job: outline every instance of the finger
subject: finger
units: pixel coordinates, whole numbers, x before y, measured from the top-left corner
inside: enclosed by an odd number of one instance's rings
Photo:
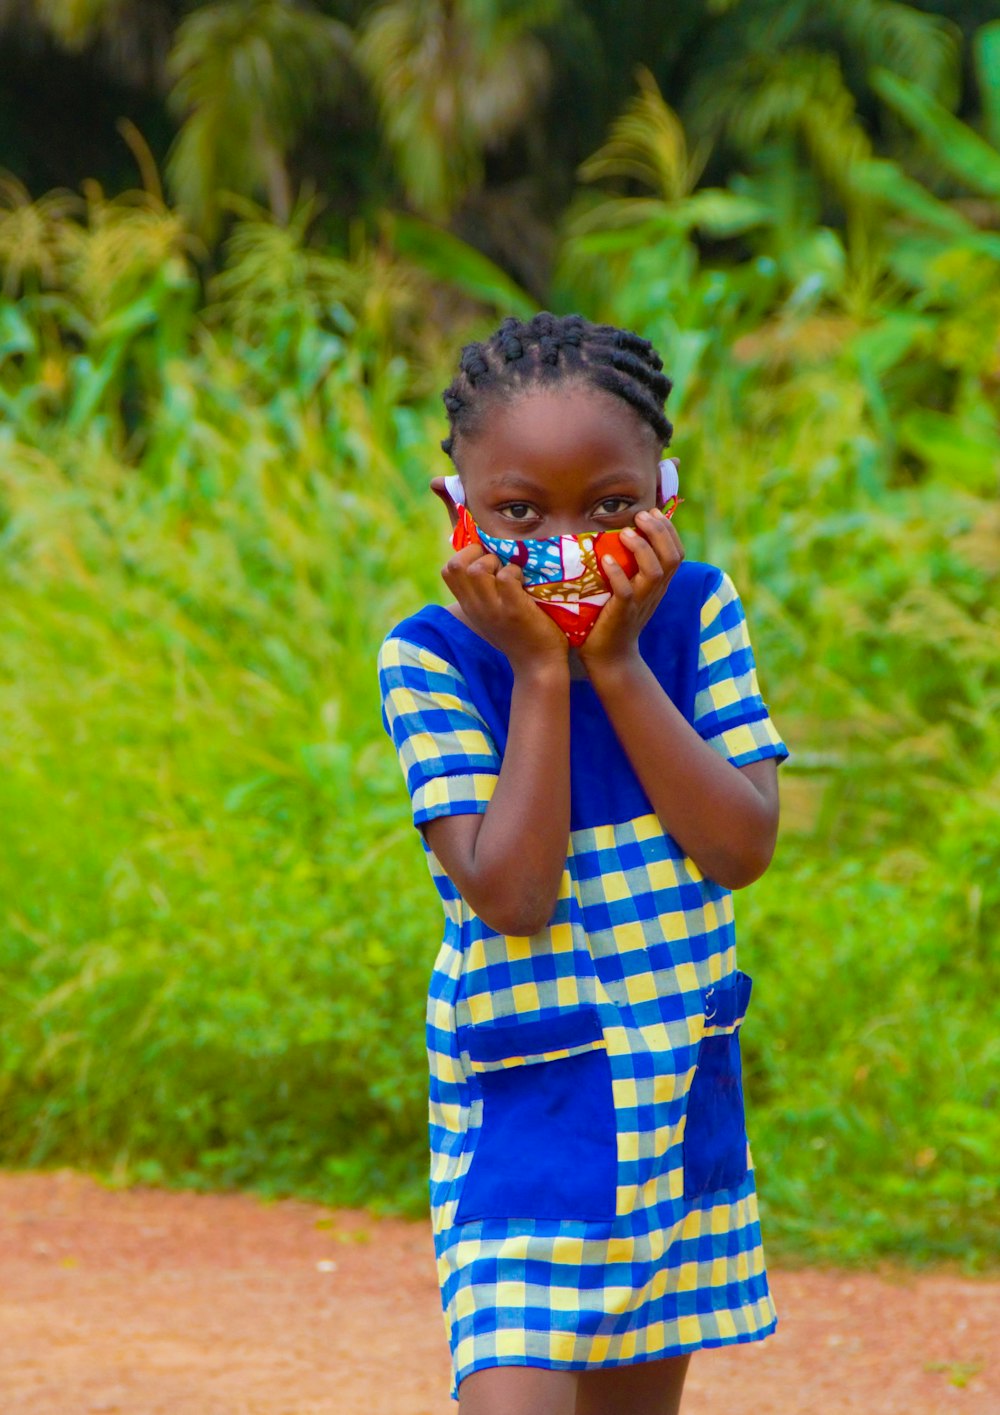
[[[484,548],[481,544],[472,543],[451,555],[442,570],[442,574],[447,578],[448,574],[460,573],[467,570],[469,566],[485,554]]]
[[[652,548],[662,568],[673,570],[684,556],[683,546],[675,529],[668,518],[661,511],[639,512],[636,518],[636,528]]]
[[[676,527],[674,526],[672,521],[664,515],[663,520],[666,536],[673,547],[677,564],[684,560],[686,554],[683,542]]]
[[[631,600],[634,594],[632,582],[624,570],[612,556],[604,555],[602,562],[613,593],[616,598],[624,600]]]
[[[524,601],[533,602],[523,582],[523,577],[518,567],[506,566],[502,567],[495,577],[494,582],[500,602],[513,609],[523,609]]]
[[[495,576],[503,564],[494,552],[486,552],[469,567],[468,574],[473,575],[486,575]]]
[[[493,603],[496,597],[495,578],[491,570],[499,565],[499,560],[494,554],[485,552],[482,546],[469,546],[451,557],[441,571],[442,577],[455,598],[466,608],[472,607],[476,602]],[[473,550],[477,552],[473,556],[466,553]]]
[[[657,550],[644,535],[635,530],[629,528],[622,532],[624,541],[634,556],[638,565],[637,575],[649,581],[654,581],[663,577],[664,567]]]
[[[480,543],[472,542],[455,553],[451,561],[463,566],[467,566],[487,553],[485,547]]]
[[[523,613],[527,607],[534,609],[540,608],[525,586],[520,568],[513,565],[505,565],[493,580],[500,603],[513,611]]]
[[[679,532],[672,519],[667,517],[665,513],[661,513],[668,534],[679,548],[683,549],[683,544]]]
[[[459,602],[473,620],[483,619],[490,621],[495,617],[501,604],[501,598],[495,577],[488,573],[471,573],[458,577],[452,586],[452,591]]]

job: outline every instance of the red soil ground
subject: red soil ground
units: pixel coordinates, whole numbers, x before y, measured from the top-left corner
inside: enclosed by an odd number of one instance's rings
[[[4,1415],[111,1415],[319,1415],[455,1415],[429,1226],[288,1201],[266,1205],[248,1196],[207,1196],[140,1189],[112,1193],[84,1175],[62,1173],[0,1175],[0,1412]],[[846,1411],[871,1415],[998,1415],[1000,1401],[1000,1282],[884,1270],[879,1273],[770,1269],[780,1328],[763,1343],[694,1354],[686,1387],[683,1415],[839,1415]]]

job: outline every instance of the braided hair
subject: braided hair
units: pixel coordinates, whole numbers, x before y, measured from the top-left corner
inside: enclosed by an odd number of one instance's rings
[[[672,385],[651,342],[632,332],[609,325],[596,325],[577,313],[561,317],[542,311],[527,322],[509,316],[486,341],[467,344],[461,351],[459,372],[442,395],[449,419],[450,433],[440,446],[452,459],[456,433],[471,434],[483,406],[495,398],[507,400],[528,387],[544,387],[566,379],[584,382],[624,399],[654,431],[662,447],[669,444],[673,428],[663,409]]]

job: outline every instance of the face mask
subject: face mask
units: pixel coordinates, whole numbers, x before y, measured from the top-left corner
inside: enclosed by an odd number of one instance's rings
[[[610,555],[631,578],[637,571],[637,562],[617,531],[557,535],[540,539],[501,538],[487,534],[478,527],[464,505],[464,489],[457,474],[445,477],[445,486],[458,508],[458,521],[451,540],[456,551],[473,542],[496,554],[503,564],[512,563],[521,567],[525,589],[564,631],[572,646],[584,643],[604,605],[611,596],[610,583],[602,563],[603,556]],[[678,496],[678,476],[674,460],[660,461],[659,505],[669,519],[684,499]]]

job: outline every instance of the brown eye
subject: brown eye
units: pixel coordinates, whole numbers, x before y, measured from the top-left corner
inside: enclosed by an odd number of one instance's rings
[[[500,509],[500,514],[512,520],[524,520],[531,519],[535,514],[534,509],[529,503],[512,503]]]
[[[600,514],[611,516],[622,514],[628,507],[631,503],[630,498],[624,497],[611,497],[605,499],[599,503],[597,509]]]

